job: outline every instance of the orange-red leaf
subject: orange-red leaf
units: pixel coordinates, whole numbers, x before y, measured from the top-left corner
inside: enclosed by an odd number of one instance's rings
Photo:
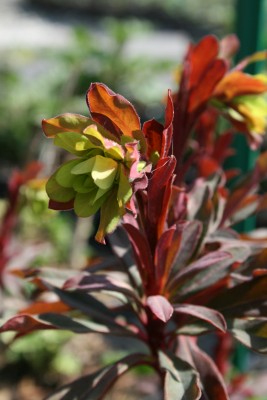
[[[19,315],[20,314],[34,314],[51,313],[49,312],[58,313],[68,311],[72,308],[68,306],[68,305],[60,301],[48,302],[40,302],[42,301],[34,303],[20,311]]]
[[[216,97],[223,101],[230,101],[237,96],[253,94],[259,94],[265,92],[267,89],[267,85],[262,81],[256,78],[239,71],[234,71],[225,76],[218,84],[215,89],[214,93],[214,97]]]
[[[97,121],[107,127],[113,122],[123,135],[133,136],[132,132],[140,129],[140,120],[132,104],[122,96],[111,91],[108,87],[103,84],[96,83],[92,83],[87,93],[87,101],[92,117]]]
[[[53,118],[47,119],[42,120],[42,129],[46,136],[51,138],[55,136],[56,134],[64,132],[75,132],[82,133],[85,128],[89,125],[95,123],[90,118],[77,114],[66,113],[66,114],[59,115]]]

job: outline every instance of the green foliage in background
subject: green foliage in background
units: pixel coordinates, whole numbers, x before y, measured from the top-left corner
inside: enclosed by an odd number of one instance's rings
[[[83,114],[87,112],[84,103],[84,94],[88,87],[88,82],[97,81],[109,82],[115,91],[127,92],[128,98],[136,102],[138,108],[144,108],[146,113],[151,114],[152,110],[144,106],[147,100],[152,101],[152,108],[158,102],[163,91],[159,92],[155,83],[164,72],[169,73],[173,67],[173,62],[166,60],[153,61],[147,57],[133,57],[129,58],[125,52],[126,43],[135,35],[141,35],[152,28],[148,23],[142,23],[135,20],[120,22],[110,19],[105,19],[102,24],[103,30],[96,32],[79,26],[73,30],[73,41],[60,49],[26,50],[26,49],[7,51],[2,54],[2,64],[0,68],[0,76],[2,95],[0,99],[0,112],[2,116],[0,120],[0,152],[1,166],[23,165],[27,161],[38,157],[44,144],[41,138],[39,121],[46,116],[53,114],[56,109],[59,113],[69,107],[75,112]]]

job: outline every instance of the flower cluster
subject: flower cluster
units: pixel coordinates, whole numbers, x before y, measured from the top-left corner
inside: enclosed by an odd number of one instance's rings
[[[236,128],[243,132],[247,133],[253,148],[256,147],[257,143],[261,141],[259,135],[265,134],[267,123],[266,117],[267,115],[267,102],[264,96],[267,90],[266,80],[266,76],[262,75],[251,76],[240,71],[233,71],[223,77],[223,78],[216,87],[212,97],[213,104],[219,108],[231,121]]]
[[[94,214],[100,209],[101,213],[100,225],[95,239],[103,242],[105,234],[114,230],[127,208],[134,213],[134,205],[130,201],[133,194],[135,182],[143,179],[146,162],[141,160],[141,144],[132,136],[126,135],[120,130],[118,136],[117,131],[111,132],[92,119],[73,114],[65,114],[52,119],[43,121],[43,130],[48,137],[53,136],[55,145],[69,152],[75,157],[61,165],[50,178],[47,183],[46,188],[50,201],[50,208],[63,209],[74,208],[75,213],[80,217],[87,217]],[[97,90],[110,97],[116,95],[107,90],[104,85],[92,86],[91,90]],[[137,130],[135,136],[140,137]]]

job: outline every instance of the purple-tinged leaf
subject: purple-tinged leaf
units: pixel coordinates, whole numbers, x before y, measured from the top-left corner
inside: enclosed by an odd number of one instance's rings
[[[203,225],[203,230],[210,234],[216,230],[221,222],[222,217],[225,205],[225,191],[222,185],[222,176],[219,174],[213,174],[209,179],[205,178],[198,178],[195,182],[193,187],[188,194],[188,220],[198,220],[202,221]]]
[[[38,316],[41,320],[53,324],[54,328],[62,330],[66,330],[77,333],[81,334],[86,333],[95,333],[108,334],[112,335],[136,337],[136,333],[118,324],[114,325],[97,323],[92,321],[79,318],[73,318],[66,315],[59,314],[53,313],[43,313]]]
[[[182,282],[198,273],[202,271],[206,271],[208,267],[214,267],[214,265],[219,265],[222,261],[228,265],[229,265],[229,262],[233,262],[232,259],[231,254],[228,253],[224,251],[217,251],[211,252],[195,261],[190,264],[185,268],[184,268],[177,273],[175,277],[175,280],[180,281]]]
[[[176,227],[172,227],[164,232],[158,241],[155,251],[155,267],[156,281],[160,283],[162,288],[163,288],[168,277],[170,271],[176,258],[178,252],[180,247],[181,242],[182,234]]]
[[[132,354],[125,357],[113,364],[99,370],[92,374],[83,377],[73,382],[68,384],[57,390],[51,395],[46,398],[46,400],[59,400],[57,399],[66,400],[101,400],[103,397],[113,384],[125,373],[130,369],[138,365],[147,364],[151,364],[151,360],[146,355],[135,353],[137,354]]]
[[[262,306],[266,305],[267,297],[267,278],[266,274],[261,276],[255,277],[248,281],[240,284],[234,287],[228,289],[222,292],[216,297],[213,300],[209,305],[210,307],[218,309],[221,312],[227,317],[240,317],[249,316],[251,311],[251,316],[255,316],[256,309],[260,310]]]
[[[187,195],[185,192],[185,190],[173,185],[172,190],[170,201],[170,210],[168,214],[168,225],[171,226],[178,223],[178,221],[180,221],[185,220],[187,212]]]
[[[203,335],[204,333],[208,333],[214,330],[214,328],[211,329],[211,325],[203,320],[197,319],[193,320],[195,321],[189,322],[189,321],[177,329],[176,329],[175,333],[179,336],[191,336],[189,337]],[[173,319],[176,320],[176,314],[174,313]],[[178,321],[177,325],[181,322],[179,321]]]
[[[140,299],[138,298],[136,293],[133,291],[132,287],[125,282],[116,280],[112,277],[107,275],[99,275],[86,273],[82,273],[77,276],[70,279],[65,282],[63,289],[67,290],[71,290],[82,291],[89,293],[90,292],[102,292],[100,291],[116,292],[124,294],[128,298],[129,298],[138,303],[140,303]]]
[[[179,251],[173,265],[170,275],[170,282],[176,276],[177,272],[183,269],[193,257],[197,248],[199,247],[202,230],[202,225],[200,221],[189,221],[185,222],[182,222],[177,225],[177,231],[181,233],[181,237],[182,235]]]
[[[229,322],[229,329],[230,331],[236,339],[249,348],[261,353],[267,354],[267,318],[254,319],[247,320],[243,319],[235,319]]]
[[[200,319],[205,321],[212,325],[219,330],[223,332],[225,332],[227,328],[227,326],[224,318],[222,314],[219,313],[219,312],[209,308],[201,306],[188,304],[178,304],[174,305],[174,313],[186,315]]]
[[[231,224],[235,224],[246,219],[257,211],[260,202],[260,198],[257,194],[253,194],[251,195],[247,195],[240,204],[238,208],[233,214],[231,217]]]
[[[162,321],[166,323],[171,317],[173,313],[173,308],[172,306],[166,298],[160,295],[155,295],[153,296],[149,296],[147,299],[147,305],[155,316]]]
[[[141,291],[142,284],[139,272],[138,271],[134,257],[133,251],[127,233],[123,227],[118,226],[114,233],[108,236],[108,241],[111,246],[112,250],[122,263],[125,267],[125,271],[129,276],[130,281],[132,285],[140,291]]]
[[[101,302],[92,296],[86,293],[82,292],[73,291],[73,292],[65,290],[60,289],[47,284],[47,287],[52,291],[56,293],[63,302],[72,307],[82,312],[92,318],[98,322],[103,323],[111,327],[117,328],[121,328],[121,325],[117,324],[115,320],[116,315],[111,309],[106,306]]]
[[[198,346],[194,344],[190,340],[189,345],[190,350],[191,348],[191,356],[194,364],[200,376],[201,383],[205,394],[205,400],[230,400],[224,383],[223,378],[220,373],[213,361],[206,353],[200,350]]]
[[[5,322],[4,322],[0,328],[0,333],[6,332],[9,331],[13,331],[18,332],[18,336],[24,335],[37,330],[53,329],[57,328],[51,324],[48,324],[41,321],[37,318],[30,315],[24,314],[20,314],[10,318],[10,319]]]
[[[142,277],[144,282],[147,282],[147,278],[152,275],[154,270],[152,257],[150,248],[146,238],[137,228],[127,223],[128,224],[124,224],[124,228],[125,228],[128,234],[130,241],[132,245],[135,256],[135,260],[139,270],[139,272]]]
[[[188,363],[172,354],[167,354],[160,351],[159,354],[159,362],[162,369],[166,371],[164,386],[164,400],[197,400],[201,398],[201,393],[200,384],[197,371]]]
[[[56,286],[62,286],[66,280],[76,275],[77,271],[69,269],[63,269],[48,267],[42,267],[38,268],[16,269],[11,271],[11,273],[23,279],[27,279],[31,280],[36,277],[41,280],[45,280],[47,282]]]
[[[208,288],[226,276],[227,272],[230,267],[236,260],[228,253],[221,251],[217,251],[208,254],[190,265],[176,276],[174,284],[178,293],[173,297],[179,301],[179,298],[187,298],[192,295],[201,291],[206,288]]]
[[[226,222],[231,220],[232,215],[235,214],[246,197],[255,191],[258,186],[259,176],[258,170],[256,167],[253,172],[246,175],[246,177],[236,184],[236,185],[231,191],[228,196],[223,216],[221,223],[221,226],[225,225]]]

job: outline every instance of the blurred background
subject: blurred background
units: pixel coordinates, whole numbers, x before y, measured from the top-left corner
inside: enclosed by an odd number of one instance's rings
[[[26,305],[25,292],[30,299],[31,288],[20,284],[6,272],[12,268],[51,266],[80,268],[97,249],[87,246],[88,232],[92,227],[91,221],[76,221],[71,214],[57,213],[47,210],[47,200],[41,183],[35,187],[19,187],[19,195],[13,205],[14,197],[10,183],[15,170],[21,170],[33,160],[38,160],[44,165],[40,176],[45,176],[53,170],[60,156],[41,132],[41,120],[65,112],[73,112],[88,115],[85,99],[85,94],[91,82],[102,82],[131,101],[144,121],[153,117],[160,119],[163,113],[165,96],[168,88],[175,88],[177,71],[190,41],[196,41],[209,32],[221,37],[236,30],[241,1],[229,0],[134,0],[130,2],[121,0],[0,0],[0,189],[2,224],[0,235],[0,270],[2,285],[2,315],[6,316]],[[39,400],[53,388],[69,379],[119,357],[116,345],[111,345],[98,337],[77,338],[69,334],[54,332],[41,332],[21,339],[8,346],[9,336],[4,334],[0,342],[0,400]],[[150,384],[142,385],[142,378],[137,392],[136,377],[128,376],[108,399],[152,399],[150,392],[154,388],[153,377],[138,371]],[[262,1],[261,12],[256,11],[247,18],[247,24],[242,20],[242,29],[251,33],[253,23],[262,27],[260,38],[256,38],[247,54],[256,49],[256,41],[263,48],[266,44],[266,28],[261,21],[267,9],[266,1]],[[8,207],[12,209],[15,221],[9,230],[5,224]]]

